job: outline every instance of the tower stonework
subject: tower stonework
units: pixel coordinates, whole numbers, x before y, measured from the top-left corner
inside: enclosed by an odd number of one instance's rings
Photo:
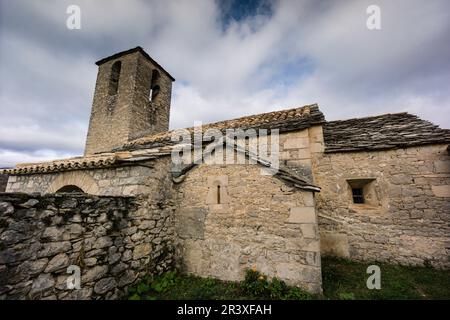
[[[175,79],[157,63],[140,47],[121,52],[96,62],[99,67],[93,101],[85,151],[85,155],[109,151],[139,137],[165,131],[169,128],[170,107],[171,99],[172,83]]]

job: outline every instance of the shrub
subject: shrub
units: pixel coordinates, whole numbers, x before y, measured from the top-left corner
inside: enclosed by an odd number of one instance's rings
[[[312,299],[312,295],[296,287],[291,287],[293,288],[290,288],[284,298],[288,300],[308,300]]]
[[[248,269],[246,272],[245,279],[241,283],[242,288],[248,295],[256,297],[267,297],[268,293],[269,284],[267,280],[267,277],[261,274],[257,271],[253,269]]]
[[[353,293],[349,292],[343,292],[339,293],[339,298],[343,300],[354,300],[355,298]]]
[[[275,276],[269,284],[268,288],[270,296],[270,298],[275,299],[282,299],[286,292],[287,292],[288,288],[285,282],[278,279]]]
[[[170,288],[175,285],[176,279],[176,271],[165,272],[162,276],[155,277],[155,278],[151,284],[151,289],[159,293],[161,293],[165,292]]]
[[[296,287],[288,287],[285,282],[275,277],[270,281],[268,281],[267,276],[260,273],[254,269],[247,269],[246,272],[245,279],[241,283],[241,287],[247,295],[253,297],[271,299],[285,299],[300,300],[311,299],[311,295]]]

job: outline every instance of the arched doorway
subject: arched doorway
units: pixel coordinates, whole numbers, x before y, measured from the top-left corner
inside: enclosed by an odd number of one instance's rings
[[[84,193],[84,191],[82,189],[75,185],[66,185],[57,190],[56,193]]]

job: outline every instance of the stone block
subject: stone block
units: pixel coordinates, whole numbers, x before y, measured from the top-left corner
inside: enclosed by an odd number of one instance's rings
[[[49,227],[44,230],[44,231],[41,238],[46,239],[53,241],[55,241],[62,240],[64,232],[64,228],[53,227]]]
[[[306,137],[293,137],[287,139],[283,146],[284,150],[293,149],[302,149],[309,148],[309,139]]]
[[[8,202],[0,202],[0,214],[5,215],[10,215],[10,214],[14,213],[14,207]]]
[[[66,252],[71,249],[71,245],[70,242],[66,241],[62,242],[46,243],[44,246],[38,253],[38,257],[49,257],[61,252]]]
[[[19,266],[17,270],[19,273],[24,274],[35,275],[41,273],[47,265],[49,259],[45,258],[33,261],[26,261]]]
[[[310,141],[312,142],[323,143],[323,131],[322,126],[313,126],[308,129],[309,133]]]
[[[309,159],[290,160],[287,160],[286,163],[287,166],[292,167],[301,167],[306,166],[310,168],[311,166],[311,159],[307,158]]]
[[[60,253],[51,259],[48,264],[45,270],[46,273],[50,273],[52,272],[59,271],[65,268],[69,265],[69,257],[64,253]]]
[[[394,184],[411,184],[412,182],[412,178],[409,174],[405,174],[401,173],[400,174],[396,174],[392,176],[391,177],[391,183]]]
[[[316,215],[315,208],[313,207],[294,207],[290,209],[290,213],[289,217],[287,221],[289,223],[311,223],[315,224],[316,222]]]
[[[309,224],[302,224],[300,227],[302,232],[302,236],[305,238],[316,238],[316,226],[317,225],[308,223]]]
[[[450,185],[442,185],[438,186],[432,186],[432,191],[436,197],[450,197]]]
[[[41,274],[33,281],[32,288],[31,287],[30,295],[38,294],[51,288],[54,286],[55,282],[54,278],[51,275],[47,274]]]
[[[94,249],[100,249],[109,247],[113,245],[113,243],[112,239],[108,236],[98,238],[95,242],[93,246]]]
[[[308,207],[314,207],[315,202],[314,201],[314,193],[312,192],[305,192],[301,194],[303,195],[303,201],[305,206]]]
[[[443,160],[441,161],[435,161],[434,164],[434,172],[439,173],[450,173],[450,160]]]
[[[117,283],[115,279],[111,277],[109,278],[105,278],[100,280],[95,284],[94,288],[94,292],[98,294],[104,294],[109,291],[117,287]]]
[[[299,149],[298,152],[298,156],[297,154],[298,159],[309,159],[311,158],[311,154],[310,149]]]
[[[203,208],[187,208],[180,211],[180,222],[177,226],[177,231],[178,235],[182,238],[199,239],[204,239],[204,226],[206,215],[206,210]]]
[[[99,279],[106,275],[108,268],[107,266],[95,266],[95,267],[88,269],[85,274],[82,274],[81,279],[81,283],[83,284],[98,280]]]
[[[324,149],[324,144],[322,143],[311,143],[310,146],[310,152],[313,153],[323,153],[325,148]]]
[[[128,270],[124,272],[119,281],[118,286],[121,287],[128,285],[132,283],[136,280],[137,276],[133,271],[129,270]]]
[[[149,255],[152,249],[151,244],[146,243],[142,244],[136,245],[133,251],[133,259],[136,260],[145,257]]]

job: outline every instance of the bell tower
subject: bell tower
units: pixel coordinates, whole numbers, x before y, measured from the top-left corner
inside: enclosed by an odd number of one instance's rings
[[[97,61],[98,71],[91,113],[85,149],[85,155],[110,151],[114,148],[119,147],[131,140],[147,135],[167,131],[169,127],[172,82],[176,80],[156,62],[140,47],[136,47]]]

